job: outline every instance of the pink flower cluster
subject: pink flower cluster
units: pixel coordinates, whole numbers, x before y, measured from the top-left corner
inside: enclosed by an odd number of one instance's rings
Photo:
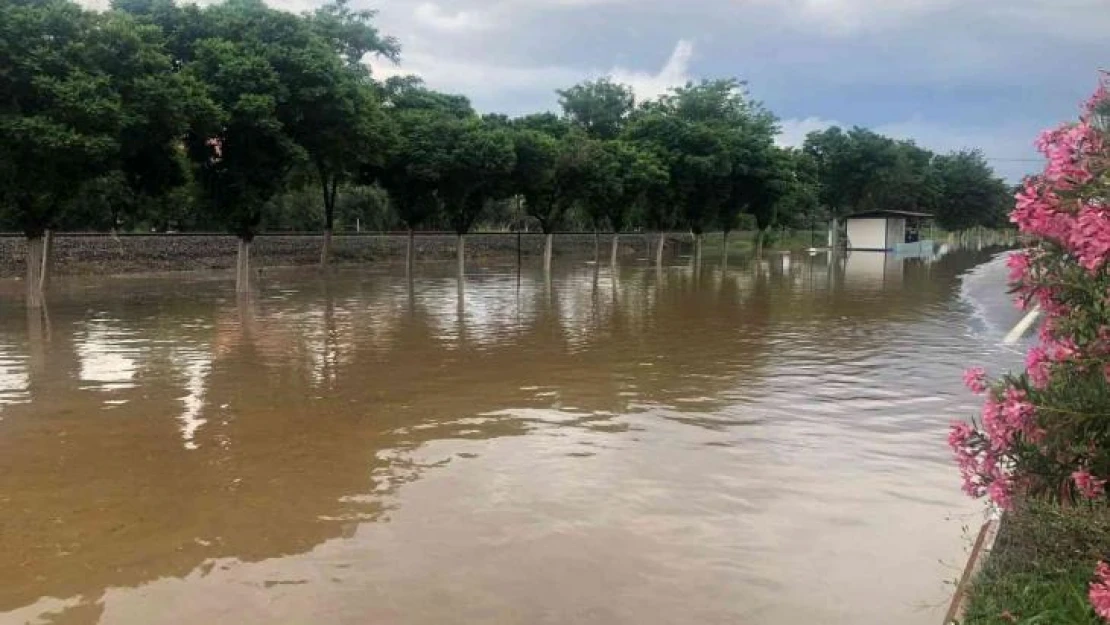
[[[990,483],[1003,477],[995,457],[986,451],[983,436],[969,424],[964,422],[954,422],[949,430],[948,445],[954,450],[963,482],[963,491],[969,496],[977,498],[984,496]]]
[[[986,377],[986,373],[984,369],[980,367],[973,367],[964,371],[964,385],[975,394],[982,394],[987,390]]]
[[[1095,610],[1096,614],[1105,620],[1110,621],[1110,565],[1100,561],[1097,565],[1096,569],[1095,580],[1090,584],[1088,596],[1091,603]]]
[[[1008,386],[1003,392],[1001,398],[989,397],[984,404],[982,415],[982,423],[993,451],[1001,453],[1010,449],[1020,433],[1027,440],[1036,442],[1042,434],[1038,428],[1034,419],[1035,413],[1034,407],[1027,399],[1025,391]]]
[[[1104,75],[1097,91],[1085,105],[1079,122],[1043,132],[1035,144],[1048,160],[1042,176],[1029,178],[1016,197],[1017,203],[1010,219],[1025,233],[1056,242],[1077,258],[1081,265],[1092,272],[1098,271],[1110,256],[1110,210],[1104,198],[1083,193],[1083,186],[1093,181],[1106,165],[1106,139],[1094,120],[1097,107],[1108,98],[1108,78]],[[1022,277],[1021,271],[1029,266],[1017,267],[1025,261],[1018,258],[1011,267],[1017,273],[1011,277]]]
[[[1105,488],[1106,480],[1094,477],[1086,468],[1072,473],[1072,478],[1080,495],[1085,499],[1092,500],[1102,497],[1105,493]]]
[[[1025,359],[1025,375],[990,383],[983,368],[971,368],[964,372],[964,383],[973,393],[986,395],[978,424],[954,423],[948,438],[962,476],[964,491],[974,497],[987,496],[998,507],[1009,508],[1017,489],[1038,488],[1050,492],[1067,492],[1066,481],[1074,483],[1074,492],[1088,500],[1106,497],[1106,480],[1091,473],[1091,468],[1106,468],[1110,455],[1106,450],[1082,450],[1090,431],[1075,426],[1067,411],[1052,407],[1053,395],[1066,392],[1077,377],[1101,374],[1110,384],[1110,199],[1106,182],[1110,179],[1110,131],[1095,113],[1101,107],[1110,106],[1110,74],[1104,74],[1095,95],[1084,105],[1079,121],[1043,133],[1035,143],[1047,160],[1043,174],[1027,179],[1017,196],[1011,220],[1030,241],[1026,249],[1008,257],[1009,276],[1022,307],[1034,304],[1043,312],[1038,344],[1030,349]],[[1050,478],[1023,470],[1024,461],[1037,457],[1036,467],[1051,463],[1063,467],[1060,474]],[[1110,619],[1110,567],[1099,591],[1104,593],[1106,613]]]

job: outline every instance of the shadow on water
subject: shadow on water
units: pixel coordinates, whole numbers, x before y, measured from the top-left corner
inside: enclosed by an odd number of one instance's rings
[[[948,332],[968,315],[958,298],[960,275],[997,251],[955,252],[931,262],[860,256],[768,259],[719,267],[563,267],[547,278],[539,271],[487,268],[462,277],[435,265],[399,275],[351,269],[329,273],[275,272],[252,297],[235,298],[225,281],[165,279],[55,286],[49,312],[0,316],[0,599],[0,623],[62,618],[74,623],[183,622],[298,620],[442,622],[451,613],[466,621],[575,620],[582,622],[665,622],[685,613],[692,622],[727,617],[766,623],[795,614],[780,565],[794,557],[774,533],[774,513],[793,489],[774,487],[769,468],[826,438],[939,428],[903,420],[909,405],[897,393],[927,399],[935,394],[932,380],[901,381],[903,359],[920,354],[918,376],[952,376],[968,355]],[[815,452],[820,463],[848,456],[901,477],[903,444],[930,466],[944,466],[921,441]],[[875,513],[842,504],[809,514],[815,527]],[[599,580],[630,576],[618,599],[595,594]],[[845,608],[818,622],[870,622]],[[791,460],[781,475],[803,472],[809,460]],[[525,573],[555,563],[552,573]]]

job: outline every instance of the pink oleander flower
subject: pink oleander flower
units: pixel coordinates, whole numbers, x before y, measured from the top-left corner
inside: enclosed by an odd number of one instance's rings
[[[1028,401],[1025,391],[1011,387],[1005,390],[1004,398],[1001,408],[1006,426],[1013,432],[1021,432],[1028,437],[1036,431],[1036,425],[1034,421],[1035,407]]]
[[[975,394],[981,394],[985,392],[987,388],[986,379],[986,371],[981,367],[973,367],[965,370],[963,377],[964,385]]]
[[[1011,510],[1013,503],[1012,483],[1008,477],[1001,477],[991,482],[987,489],[987,493],[993,503],[1003,510]]]
[[[1104,70],[1100,72],[1098,87],[1089,99],[1084,102],[1081,108],[1081,115],[1084,120],[1088,120],[1102,102],[1106,100],[1110,99],[1110,72]]]
[[[982,408],[981,415],[983,429],[987,437],[991,448],[995,450],[1002,450],[1009,446],[1009,442],[1008,438],[1005,434],[1006,430],[1002,415],[1001,404],[992,396],[988,396]]]
[[[1027,277],[1031,266],[1031,259],[1028,251],[1019,251],[1011,254],[1007,259],[1006,263],[1010,271],[1008,278],[1011,283],[1019,282]]]
[[[1049,379],[1049,368],[1050,360],[1046,350],[1042,345],[1038,345],[1031,348],[1027,354],[1025,359],[1026,369],[1030,382],[1036,389],[1042,389],[1047,386]]]
[[[1071,474],[1077,489],[1082,497],[1089,500],[1097,499],[1105,494],[1105,488],[1106,480],[1097,478],[1085,468]]]
[[[1096,578],[1089,586],[1089,599],[1097,615],[1105,620],[1110,621],[1110,566],[1104,562],[1100,561],[1097,565],[1095,574]]]
[[[947,443],[953,451],[958,465],[963,483],[962,490],[971,497],[981,497],[987,492],[983,477],[987,472],[984,468],[984,464],[988,455],[980,449],[978,432],[969,424],[964,422],[955,422],[951,425]]]
[[[1024,233],[1058,241],[1062,243],[1067,241],[1074,227],[1075,217],[1062,209],[1060,198],[1041,179],[1031,178],[1026,181],[1024,189],[1016,195],[1016,206],[1010,215],[1010,220]]]
[[[1049,161],[1042,176],[1048,181],[1060,188],[1069,189],[1076,185],[1088,183],[1093,177],[1087,168],[1086,158],[1097,153],[1102,145],[1096,129],[1083,119],[1077,124],[1065,125],[1053,131],[1043,133],[1037,144],[1039,148]]]
[[[1056,339],[1045,342],[1044,347],[1046,354],[1052,362],[1063,362],[1074,358],[1080,351],[1075,342],[1070,338],[1064,338]]]
[[[961,421],[955,421],[950,426],[948,441],[949,446],[956,450],[967,445],[969,441],[975,432],[974,428],[968,423]]]
[[[1006,389],[1001,399],[989,396],[983,407],[982,414],[983,429],[988,439],[990,449],[996,453],[1004,453],[1012,447],[1018,434],[1022,434],[1029,441],[1037,441],[1043,434],[1034,419],[1035,411],[1034,406],[1028,402],[1024,391],[1011,387]]]
[[[1055,323],[1053,318],[1047,318],[1042,321],[1041,326],[1038,332],[1038,337],[1041,342],[1048,342],[1052,340],[1055,334]]]
[[[1070,237],[1068,242],[1081,264],[1089,271],[1093,273],[1098,271],[1110,257],[1110,211],[1107,207],[1091,204],[1087,204],[1080,209],[1075,228]]]

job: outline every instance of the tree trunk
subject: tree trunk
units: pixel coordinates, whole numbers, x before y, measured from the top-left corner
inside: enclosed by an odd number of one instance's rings
[[[599,231],[595,226],[594,235],[594,260],[595,264],[600,262],[600,235]]]
[[[330,258],[330,252],[333,233],[333,229],[329,227],[324,230],[322,246],[321,250],[320,265],[324,266],[328,265]]]
[[[45,291],[48,284],[52,263],[53,233],[52,229],[46,229],[44,232],[42,258],[42,266],[40,276],[40,290]]]
[[[410,227],[408,235],[406,250],[406,273],[411,275],[413,269],[415,248],[414,235],[414,230]]]
[[[697,232],[694,236],[694,263],[696,269],[700,269],[702,260],[703,240],[703,235]]]
[[[757,230],[755,243],[754,248],[754,253],[756,258],[762,258],[762,255],[766,229]]]
[[[465,274],[465,234],[457,234],[457,264],[458,274],[460,278]]]
[[[721,264],[722,268],[727,267],[729,249],[728,245],[729,231],[722,231],[721,258]]]
[[[828,243],[831,249],[836,250],[839,246],[839,220],[834,217],[831,221],[831,226]]]
[[[461,233],[457,235],[457,319],[460,327],[459,332],[460,341],[462,341],[465,306],[465,235]]]
[[[329,176],[322,167],[318,166],[321,180],[324,204],[325,220],[324,236],[321,251],[320,266],[326,266],[330,260],[330,252],[334,227],[335,204],[338,184],[338,176]]]
[[[619,239],[620,235],[619,232],[614,232],[612,239],[611,254],[611,266],[616,268],[617,264],[619,246]]]
[[[44,305],[43,274],[45,255],[45,241],[42,235],[27,238],[27,247],[26,264],[27,272],[26,276],[27,298],[26,303],[29,308],[40,308]]]
[[[238,240],[238,247],[236,277],[236,292],[240,294],[249,293],[251,290],[251,276],[250,259],[252,242],[242,238]]]
[[[549,232],[545,234],[544,266],[544,270],[545,274],[550,274],[552,257],[553,243],[553,234]]]
[[[663,256],[666,239],[666,232],[660,232],[656,249],[656,263],[657,267],[662,267],[663,261]]]

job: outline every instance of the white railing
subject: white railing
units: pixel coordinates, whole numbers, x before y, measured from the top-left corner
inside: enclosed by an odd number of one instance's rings
[[[1003,339],[1003,344],[1008,345],[1012,345],[1018,342],[1029,330],[1039,316],[1041,311],[1039,307],[1035,306],[1017,323]]]

